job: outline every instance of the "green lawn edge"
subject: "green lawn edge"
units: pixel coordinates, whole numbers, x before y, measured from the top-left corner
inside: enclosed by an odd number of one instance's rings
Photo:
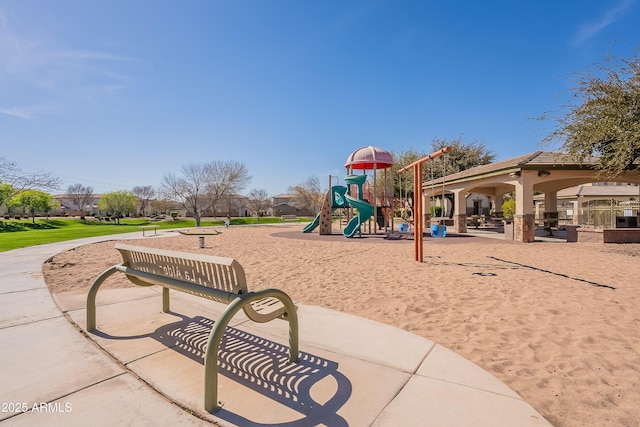
[[[135,219],[125,218],[120,220],[120,224],[101,222],[94,220],[88,220],[61,218],[37,218],[34,223],[29,219],[0,221],[0,252],[23,248],[32,246],[78,239],[134,232],[141,232],[140,226],[151,225],[156,226],[160,229],[188,228],[195,227],[195,219],[183,219],[160,221],[154,221],[147,219]],[[249,225],[283,223],[280,218],[272,217],[257,218],[253,217],[231,218],[231,225]],[[224,226],[224,220],[203,220],[200,226]],[[309,220],[301,217],[301,221]]]

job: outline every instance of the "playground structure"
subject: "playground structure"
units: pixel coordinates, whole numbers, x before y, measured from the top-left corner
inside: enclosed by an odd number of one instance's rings
[[[386,231],[393,228],[392,202],[393,198],[393,192],[390,183],[391,174],[386,170],[392,168],[393,162],[391,154],[378,147],[369,146],[359,148],[349,156],[345,165],[347,172],[345,179],[345,186],[337,185],[332,185],[331,175],[329,179],[329,189],[324,198],[321,211],[312,222],[303,228],[303,232],[308,233],[319,227],[319,235],[332,235],[332,221],[333,211],[338,209],[347,211],[347,223],[342,233],[345,237],[350,238],[361,234],[363,229],[368,227],[369,233],[376,234],[378,229]],[[373,171],[372,185],[368,181],[366,171]],[[383,170],[383,178],[380,184],[377,175],[378,170]],[[375,214],[375,223],[372,227],[371,218]],[[362,171],[362,174],[355,174],[354,171]]]

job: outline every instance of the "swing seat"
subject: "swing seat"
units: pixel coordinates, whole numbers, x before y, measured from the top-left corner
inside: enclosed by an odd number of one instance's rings
[[[446,225],[431,225],[430,227],[431,237],[437,238],[438,237],[445,237],[446,235]]]

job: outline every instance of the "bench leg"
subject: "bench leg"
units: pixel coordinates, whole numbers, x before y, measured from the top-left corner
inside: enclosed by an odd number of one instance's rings
[[[222,403],[218,401],[218,376],[217,355],[219,351],[221,341],[226,327],[234,315],[241,309],[243,302],[239,297],[229,304],[221,316],[215,322],[208,339],[204,357],[205,370],[204,379],[204,408],[207,412],[214,413],[221,409]]]
[[[116,268],[118,266],[112,266],[99,275],[94,282],[91,287],[87,296],[86,327],[86,331],[92,331],[96,329],[96,298],[97,292],[100,287],[105,280],[110,276],[117,271]]]
[[[222,403],[218,401],[218,372],[217,357],[225,329],[235,314],[245,305],[257,300],[264,298],[264,294],[251,293],[234,299],[227,307],[221,316],[215,322],[209,336],[204,357],[205,370],[204,385],[204,409],[213,414],[222,408]],[[290,362],[294,363],[299,360],[298,329],[297,313],[295,307],[289,297],[281,291],[268,289],[270,290],[264,290],[267,295],[277,297],[285,306],[287,310],[287,320],[289,325]],[[284,299],[281,295],[285,295]]]
[[[162,299],[163,303],[163,312],[168,313],[170,310],[170,302],[169,293],[170,289],[166,287],[163,287]]]

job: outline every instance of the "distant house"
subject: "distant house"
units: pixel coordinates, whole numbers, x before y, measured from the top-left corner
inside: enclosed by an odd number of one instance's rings
[[[273,204],[272,208],[273,216],[277,217],[283,215],[315,216],[315,213],[310,209],[301,209],[296,206],[295,202],[296,194],[280,194],[273,197]]]
[[[251,215],[247,206],[248,197],[240,195],[232,195],[223,198],[217,203],[215,212],[209,211],[204,212],[203,216],[210,217],[219,216],[238,216],[242,217]],[[162,213],[169,214],[172,212],[177,212],[179,216],[185,217],[188,216],[185,209],[175,201],[166,201],[161,208],[160,203],[155,200],[151,200],[147,211],[153,211],[154,214]],[[61,216],[78,216],[82,215],[80,207],[76,206],[66,194],[52,196],[60,203],[61,207],[58,211],[52,212],[52,216],[58,215]],[[92,202],[83,208],[85,215],[100,215],[101,213],[98,208],[98,203],[103,194],[94,194]],[[158,212],[162,210],[165,212]]]
[[[84,211],[84,215],[89,215],[92,213],[98,213],[97,204],[102,194],[94,194],[90,202],[82,209],[74,204],[66,194],[58,194],[50,196],[59,202],[60,207],[48,213],[51,216],[78,216],[83,215],[82,210]],[[5,214],[13,212],[4,206],[0,208],[0,214]],[[21,208],[12,210],[22,214],[23,209]]]
[[[238,194],[234,194],[220,199],[215,206],[215,211],[207,211],[203,213],[203,217],[248,217],[252,215],[248,197]],[[98,208],[98,203],[103,194],[93,194],[90,203],[83,207],[78,206],[65,194],[57,194],[52,196],[60,203],[60,208],[50,212],[50,216],[69,216],[94,215],[102,215]],[[309,209],[299,209],[294,201],[296,194],[280,194],[272,197],[272,206],[266,209],[266,214],[275,216],[288,215],[311,216],[316,214]],[[189,216],[183,207],[174,201],[150,200],[146,210],[150,214],[168,214],[175,212],[182,217]],[[2,207],[0,214],[4,214],[8,210]]]
[[[248,197],[237,194],[230,195],[225,196],[216,203],[215,211],[208,211],[203,213],[203,216],[212,217],[224,217],[228,216],[233,217],[247,217],[252,215],[248,206]]]
[[[295,194],[285,193],[286,194],[282,194],[276,195],[272,197],[273,203],[273,205],[284,204],[291,204],[291,202],[295,199],[296,195]]]
[[[60,207],[58,210],[50,212],[52,216],[79,216],[83,215],[100,214],[97,206],[102,194],[93,194],[89,203],[82,207],[75,205],[73,201],[65,194],[57,194],[51,196],[60,203]]]

